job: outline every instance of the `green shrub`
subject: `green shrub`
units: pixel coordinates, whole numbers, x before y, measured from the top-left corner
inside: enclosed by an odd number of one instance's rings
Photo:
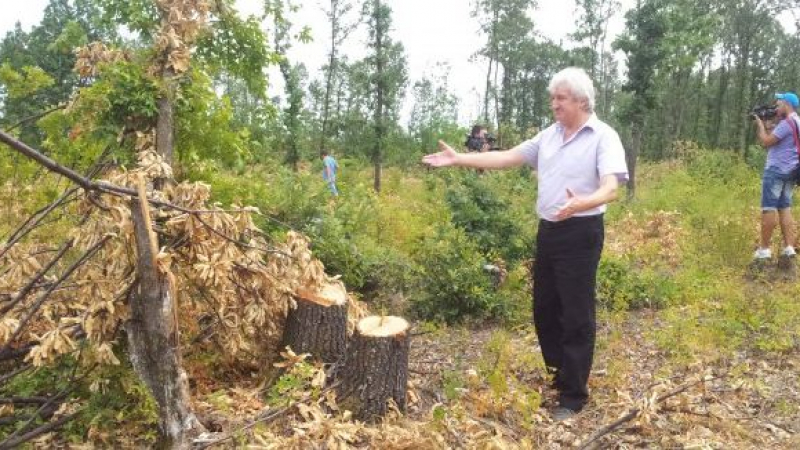
[[[662,308],[671,304],[676,295],[678,287],[671,278],[665,274],[660,274],[651,269],[638,269],[619,259],[608,257],[603,257],[600,262],[597,277],[597,298],[600,305],[613,310],[632,310],[644,308]]]
[[[450,323],[462,320],[467,316],[478,317],[496,317],[504,310],[498,296],[494,295],[490,280],[482,268],[485,261],[477,246],[463,231],[442,225],[431,235],[421,241],[414,256],[420,265],[420,277],[417,281],[418,285],[411,298],[414,312],[421,318],[444,321]]]
[[[522,230],[519,218],[512,217],[511,202],[501,197],[496,191],[509,187],[502,185],[502,176],[480,176],[471,170],[449,175],[450,183],[445,195],[446,201],[452,213],[453,224],[462,229],[474,240],[484,255],[497,254],[507,261],[516,262],[523,258],[528,250],[528,240]],[[529,200],[523,202],[527,208],[533,203]]]

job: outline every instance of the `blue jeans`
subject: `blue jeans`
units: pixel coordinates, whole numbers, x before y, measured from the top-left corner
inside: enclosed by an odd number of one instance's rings
[[[328,184],[328,187],[333,196],[338,196],[339,194],[336,186],[335,181],[330,181],[326,184]]]
[[[794,183],[792,174],[782,174],[770,168],[765,170],[762,182],[762,192],[761,207],[762,211],[774,211],[788,208],[792,206],[792,198]]]

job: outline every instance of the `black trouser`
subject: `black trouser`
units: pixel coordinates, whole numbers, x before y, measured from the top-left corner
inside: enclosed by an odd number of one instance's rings
[[[562,406],[578,411],[583,407],[588,397],[587,384],[592,364],[596,330],[595,307],[596,274],[604,240],[603,215],[585,217],[575,217],[559,222],[539,221],[533,276],[533,318],[545,364],[556,373],[555,385],[559,391],[559,401]]]

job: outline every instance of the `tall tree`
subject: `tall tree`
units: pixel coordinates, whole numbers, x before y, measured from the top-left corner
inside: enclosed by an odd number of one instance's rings
[[[590,50],[590,56],[589,71],[592,79],[599,88],[598,97],[598,108],[604,116],[608,110],[608,96],[610,77],[608,68],[610,55],[606,50],[609,20],[619,11],[620,5],[619,0],[577,0],[577,8],[578,16],[576,20],[577,30],[572,34],[572,38],[579,42],[585,42]]]
[[[406,81],[405,57],[402,45],[398,43],[394,43],[389,35],[391,24],[391,8],[380,0],[372,0],[365,4],[365,13],[369,30],[371,54],[367,59],[372,71],[371,76],[371,83],[374,93],[372,109],[374,136],[374,142],[370,156],[373,164],[374,174],[374,181],[373,186],[376,192],[381,191],[382,164],[385,152],[390,118],[395,125],[397,120],[397,114]]]
[[[664,58],[661,42],[666,33],[666,24],[658,4],[654,1],[640,0],[636,7],[626,14],[626,30],[614,43],[615,48],[624,52],[628,60],[628,82],[623,86],[624,90],[632,93],[632,100],[626,109],[621,113],[622,119],[630,124],[631,142],[626,153],[629,172],[627,191],[628,199],[635,197],[637,160],[641,149],[646,113],[654,108],[657,97],[653,88],[656,81],[657,69]]]
[[[347,0],[330,0],[330,7],[325,11],[330,27],[330,35],[327,67],[323,68],[325,75],[324,96],[322,101],[321,124],[319,143],[320,150],[327,147],[328,134],[330,133],[331,100],[334,92],[334,86],[339,67],[339,49],[351,33],[358,26],[358,21],[349,19],[349,13],[355,9],[356,5]]]
[[[414,101],[408,125],[409,133],[414,137],[419,149],[424,151],[435,148],[437,140],[447,135],[453,135],[458,129],[457,121],[458,117],[458,98],[450,92],[448,84],[450,66],[439,64],[432,75],[426,76],[414,83],[412,90]]]
[[[494,81],[495,105],[501,142],[503,138],[503,127],[512,125],[518,108],[518,94],[515,90],[521,75],[520,70],[524,63],[522,49],[527,41],[533,38],[533,23],[529,13],[536,5],[536,0],[478,0],[476,4],[476,14],[479,18],[483,32],[487,35],[487,42],[480,53],[488,59],[491,67],[494,62],[494,74],[501,77],[500,86]],[[488,103],[485,99],[484,104],[488,110]]]
[[[300,116],[302,111],[304,94],[301,84],[300,66],[292,65],[287,55],[287,51],[291,47],[293,38],[305,42],[310,41],[310,32],[306,27],[298,35],[292,36],[292,24],[288,17],[289,13],[297,11],[298,7],[288,0],[265,0],[265,13],[273,18],[274,45],[276,53],[280,55],[279,64],[280,70],[284,80],[285,91],[287,99],[287,106],[284,111],[284,125],[286,129],[285,147],[286,151],[285,161],[297,172],[299,159],[299,143],[301,131],[301,123]]]

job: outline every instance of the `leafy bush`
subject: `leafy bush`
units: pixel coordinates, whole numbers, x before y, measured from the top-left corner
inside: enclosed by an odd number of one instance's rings
[[[406,291],[411,282],[414,271],[414,263],[409,256],[395,248],[379,244],[369,237],[355,232],[338,215],[334,216],[327,215],[320,219],[315,220],[304,229],[312,238],[313,253],[324,263],[328,273],[341,275],[343,280],[349,289],[376,296]]]
[[[457,182],[451,184],[445,195],[446,201],[452,212],[452,218],[454,225],[464,230],[469,236],[475,240],[481,252],[486,255],[494,253],[499,255],[507,261],[517,261],[521,259],[527,250],[520,226],[509,214],[510,206],[508,202],[497,195],[489,184],[493,179],[487,182],[488,178],[479,176],[473,172],[464,172],[460,177],[452,176]]]
[[[482,268],[484,259],[476,244],[461,230],[442,225],[431,235],[419,243],[415,257],[420,263],[420,277],[417,282],[418,286],[412,298],[414,312],[422,318],[440,320],[450,323],[459,321],[468,316],[478,317],[499,315],[504,308],[494,293],[489,278]]]
[[[521,194],[516,191],[522,180],[514,173],[485,175],[481,176],[470,171],[450,175],[450,183],[444,198],[452,213],[453,224],[462,229],[475,240],[483,255],[497,255],[510,262],[517,262],[527,255],[532,239],[532,233],[524,233],[520,223],[529,220],[533,222],[533,218],[514,217],[515,212],[510,200],[503,198],[502,194]],[[532,207],[532,201],[523,201],[524,208],[530,211]],[[523,193],[523,196],[531,195],[530,200],[533,194]]]
[[[597,296],[599,304],[613,310],[633,310],[643,308],[662,308],[671,304],[673,299],[676,295],[677,287],[670,277],[658,273],[651,269],[639,269],[632,267],[622,260],[609,257],[603,257],[600,262],[597,277]]]

